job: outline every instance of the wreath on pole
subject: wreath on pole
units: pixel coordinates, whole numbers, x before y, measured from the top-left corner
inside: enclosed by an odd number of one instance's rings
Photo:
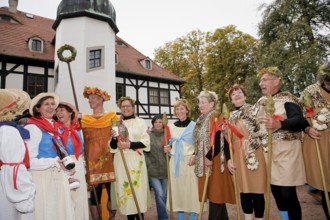
[[[77,56],[77,52],[76,50],[73,46],[66,44],[64,45],[57,50],[57,55],[59,59],[60,60],[64,62],[69,63],[75,60],[76,54]],[[63,52],[67,50],[69,50],[71,52],[71,56],[65,57],[63,56]]]

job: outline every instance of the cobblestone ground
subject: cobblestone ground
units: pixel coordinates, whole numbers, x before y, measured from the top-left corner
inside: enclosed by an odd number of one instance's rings
[[[308,192],[308,186],[301,186],[297,187],[297,191],[302,210],[303,220],[324,220],[325,218],[321,203],[314,199]],[[152,193],[152,208],[148,210],[145,214],[145,220],[157,220],[157,215],[153,191]],[[275,220],[279,220],[281,219],[274,200],[271,195],[270,214],[270,219]],[[236,213],[236,209],[235,205],[226,205],[229,213],[229,219],[237,219]],[[118,213],[115,218],[117,220],[126,220],[127,217]],[[203,215],[203,220],[207,220],[208,214],[206,211]],[[177,219],[176,214],[174,212],[175,218],[173,219]],[[243,213],[241,219],[243,219]],[[187,215],[186,218],[187,220]]]

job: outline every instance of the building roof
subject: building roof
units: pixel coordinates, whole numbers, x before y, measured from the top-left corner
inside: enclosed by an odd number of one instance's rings
[[[140,75],[146,77],[153,77],[161,79],[168,79],[177,81],[183,83],[184,81],[183,79],[168,71],[161,67],[150,59],[150,58],[144,55],[118,36],[116,36],[116,52],[118,55],[118,63],[116,66],[116,71],[134,75]],[[147,70],[141,63],[146,59],[150,60],[152,64],[152,68]]]
[[[4,15],[12,18],[19,23],[15,23],[0,19],[0,55],[14,56],[15,57],[36,59],[54,62],[55,47],[52,43],[56,33],[52,28],[55,20],[50,19],[27,13],[18,10],[17,13],[12,13],[8,11],[8,7],[0,7],[0,16]],[[116,66],[116,72],[131,75],[138,77],[140,76],[149,78],[164,79],[178,82],[179,84],[184,83],[183,79],[164,69],[158,65],[149,58],[141,53],[118,36],[116,36],[116,52],[118,55],[118,63]],[[37,37],[44,40],[44,53],[39,53],[29,50],[28,43],[29,39],[33,37]],[[152,69],[146,69],[141,62],[146,59],[150,60],[152,64]]]
[[[54,22],[54,20],[42,17],[19,11],[17,13],[13,13],[8,11],[8,7],[0,7],[0,15],[11,17],[19,23],[15,23],[4,20],[0,20],[0,55],[5,55],[19,57],[24,57],[33,59],[37,59],[49,61],[54,61],[54,46],[51,42],[55,35],[55,31],[52,29],[52,25]],[[40,53],[29,50],[28,43],[29,39],[33,37],[37,37],[44,40],[44,53]]]

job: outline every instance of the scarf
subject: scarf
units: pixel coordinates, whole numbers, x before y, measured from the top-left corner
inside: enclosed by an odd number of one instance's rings
[[[210,119],[213,112],[213,111],[209,112],[209,113],[201,115],[197,120],[196,125],[194,131],[195,147],[196,159],[195,174],[199,177],[203,176],[204,174],[204,158],[206,154],[211,148],[212,147],[210,141]]]
[[[175,172],[175,176],[178,176],[179,174],[179,162],[184,160],[184,152],[183,147],[184,149],[183,142],[183,141],[188,143],[189,144],[193,144],[194,142],[194,138],[193,133],[195,126],[196,123],[191,121],[181,136],[182,137],[177,138],[173,138],[173,136],[170,140],[170,144],[171,144],[176,141],[174,157]]]
[[[82,143],[78,134],[78,131],[81,130],[79,123],[75,121],[73,121],[70,127],[67,127],[61,123],[59,123],[59,127],[63,130],[63,133],[60,135],[64,145],[67,150],[67,144],[69,136],[70,136],[74,149],[74,153],[77,160],[79,159],[80,154],[82,147]]]
[[[109,112],[99,118],[94,118],[93,116],[89,115],[83,115],[81,122],[82,124],[82,128],[102,128],[109,127],[112,125],[112,121],[119,121],[119,116],[117,116],[115,112]]]

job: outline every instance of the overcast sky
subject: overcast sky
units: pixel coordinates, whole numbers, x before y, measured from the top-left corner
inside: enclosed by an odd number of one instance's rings
[[[179,37],[184,36],[190,32],[198,29],[204,32],[210,31],[230,25],[235,25],[238,30],[251,35],[257,38],[257,26],[261,19],[261,13],[257,8],[264,3],[269,4],[273,0],[205,0],[201,1],[193,0],[117,0],[110,0],[116,10],[117,17],[116,18],[119,31],[118,36],[122,38],[145,55],[154,58],[154,49],[162,46],[167,42],[172,41]],[[18,6],[18,10],[45,17],[55,19],[56,15],[57,7],[61,0],[19,0]],[[8,6],[8,0],[0,0],[0,7]]]

